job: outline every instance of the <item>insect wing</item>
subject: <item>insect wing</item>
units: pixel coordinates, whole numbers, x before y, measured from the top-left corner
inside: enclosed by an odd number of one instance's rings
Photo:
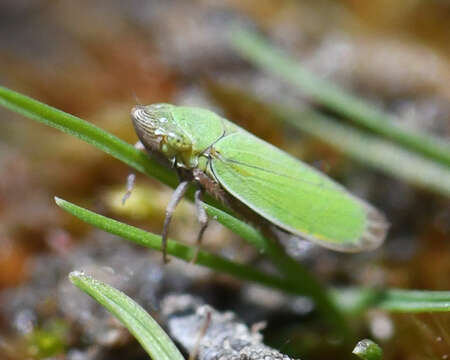
[[[383,216],[376,209],[347,192],[344,188],[316,170],[265,142],[246,132],[238,132],[227,136],[217,142],[214,147],[219,156],[211,161],[212,172],[224,189],[261,216],[283,229],[326,247],[339,251],[354,252],[376,248],[383,242],[387,228],[387,224]]]

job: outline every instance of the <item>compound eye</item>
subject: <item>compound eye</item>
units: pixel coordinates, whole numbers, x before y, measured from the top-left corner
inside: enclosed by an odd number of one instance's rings
[[[190,149],[191,145],[191,142],[184,136],[177,134],[173,133],[169,133],[167,141],[170,147],[183,151]]]

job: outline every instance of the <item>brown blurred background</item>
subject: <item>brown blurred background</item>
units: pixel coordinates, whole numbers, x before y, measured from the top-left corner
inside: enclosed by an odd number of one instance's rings
[[[258,29],[317,74],[339,84],[398,117],[403,124],[449,139],[450,132],[450,2],[443,0],[356,1],[346,0],[165,1],[148,0],[102,1],[0,0],[0,84],[8,87],[87,120],[131,143],[137,141],[129,119],[129,111],[135,103],[168,102],[204,106],[215,110],[267,140],[319,167],[386,212],[392,227],[387,243],[375,253],[350,256],[315,249],[305,261],[323,280],[333,284],[399,287],[448,291],[450,287],[449,225],[450,215],[448,200],[393,179],[353,162],[328,146],[273,122],[256,105],[239,95],[242,91],[273,100],[300,101],[284,84],[254,68],[238,56],[227,43],[227,33],[231,25],[236,23]],[[99,212],[159,233],[170,189],[139,175],[137,190],[125,208],[118,205],[129,169],[123,164],[79,140],[0,108],[0,276],[2,327],[0,342],[10,359],[24,357],[23,336],[46,325],[49,318],[71,318],[60,306],[61,300],[48,300],[65,285],[67,272],[79,265],[99,263],[121,273],[137,258],[159,264],[159,257],[146,254],[73,218],[55,206],[53,199],[55,195]],[[397,315],[369,313],[358,326],[360,334],[377,338],[377,324],[388,328],[378,336],[389,359],[446,359],[450,354],[450,317],[446,315]],[[305,359],[328,358],[333,352],[312,326],[298,329],[282,328],[283,340],[267,332],[268,339],[302,343],[298,350],[290,345],[283,348]],[[216,224],[208,230],[205,247],[242,261],[254,261],[255,253]],[[173,238],[188,241],[194,238],[197,229],[191,206],[186,203],[177,213],[172,232]],[[192,272],[196,288],[199,275],[213,302],[215,281],[229,289],[231,280]],[[58,358],[71,358],[67,350],[77,346],[86,350],[86,339],[81,346],[76,334],[62,340]],[[128,254],[121,260],[121,252],[103,253],[105,247],[115,247]],[[136,295],[141,285],[121,285],[124,290],[132,288]],[[169,272],[185,271],[182,264],[175,264]],[[222,307],[238,307],[224,302]],[[126,353],[129,358],[144,357]]]

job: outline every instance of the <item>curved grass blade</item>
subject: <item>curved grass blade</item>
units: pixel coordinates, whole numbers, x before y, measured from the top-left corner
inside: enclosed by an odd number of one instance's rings
[[[78,271],[74,271],[69,274],[69,278],[72,283],[84,292],[89,295],[121,321],[125,326],[134,336],[150,356],[153,360],[184,360],[183,356],[169,337],[153,318],[140,306],[125,294],[110,286]]]
[[[333,302],[334,298],[310,275],[299,264],[295,266],[291,263],[289,268],[292,272],[290,280],[266,274],[248,265],[237,263],[216,255],[200,250],[197,257],[196,264],[205,266],[216,271],[222,272],[237,278],[259,284],[293,294],[310,296],[314,300],[325,319],[345,337],[350,334],[345,318]],[[131,241],[139,245],[161,251],[161,237],[156,235],[92,212],[62,199],[54,198],[58,206],[84,221],[96,227]],[[191,261],[195,255],[196,249],[169,239],[167,246],[167,253],[186,261]],[[227,217],[229,222],[232,217],[222,212],[219,217]],[[209,211],[215,208],[209,206]],[[217,208],[215,214],[219,215]],[[251,232],[250,227],[246,230]],[[249,226],[241,223],[242,226]]]
[[[13,111],[77,137],[91,144],[122,161],[139,171],[156,178],[167,185],[174,187],[178,181],[175,174],[151,159],[144,153],[137,150],[131,145],[95,126],[81,119],[6,88],[0,86],[0,104]],[[254,273],[254,269],[249,266],[242,269],[232,268],[234,263],[228,262],[221,258],[207,258],[204,265],[212,267],[217,266],[216,270],[228,268],[230,274],[240,278],[239,274],[245,273],[264,282],[265,275],[261,276],[259,272]],[[179,244],[173,248],[178,252],[178,256],[188,261],[192,259],[193,250]],[[146,246],[160,249],[159,237],[154,235],[151,246],[149,238]],[[218,206],[217,202],[207,197],[208,202]],[[58,205],[67,204],[62,200],[57,200]],[[290,285],[283,289],[289,292]],[[133,241],[139,242],[138,236]],[[198,262],[202,261],[200,253]],[[172,245],[169,245],[169,253]],[[119,235],[126,238],[126,235]]]
[[[53,108],[3,87],[0,87],[0,104],[16,112],[80,138],[106,152],[123,161],[137,170],[157,178],[166,184],[172,186],[176,184],[176,178],[171,172],[118,138],[78,118]],[[295,283],[262,273],[249,266],[234,263],[225,259],[207,253],[201,252],[198,263],[244,280],[248,280],[291,293],[302,294],[306,293],[302,283]],[[89,223],[142,245],[160,250],[160,237],[101,216],[78,207],[58,198],[57,203],[66,210]],[[383,307],[389,310],[395,308],[406,311],[422,311],[426,308],[430,311],[449,311],[450,293],[444,292],[441,296],[447,298],[431,303],[430,299],[418,299],[418,294],[414,292],[414,298],[408,297],[408,291],[402,294],[401,300],[398,296],[388,297],[382,302],[383,296],[376,296],[378,302],[365,302],[365,310],[369,307]],[[168,253],[188,261],[192,259],[195,249],[169,241]],[[261,243],[259,247],[266,247],[267,251],[271,251],[269,245]],[[342,304],[339,309],[343,310],[352,306]],[[364,289],[355,291],[361,294],[368,292]],[[423,292],[431,296],[434,292]],[[265,241],[261,237],[259,241]],[[338,328],[341,324],[336,324]]]
[[[333,298],[333,306],[327,307],[320,306],[321,302],[320,295],[313,294],[307,283],[302,280],[306,278],[297,277],[297,281],[283,279],[264,273],[246,265],[236,263],[204,251],[200,251],[197,264],[232,276],[293,294],[312,296],[326,318],[342,331],[345,331],[345,322],[338,322],[340,315],[334,315],[333,310],[336,306],[339,312],[343,312],[351,314],[358,314],[370,308],[379,308],[395,312],[450,312],[450,291],[415,291],[397,289],[377,290],[359,288],[337,289],[330,289],[327,294]],[[59,206],[80,219],[108,232],[120,236],[137,244],[157,250],[161,250],[161,237],[94,213],[61,199],[56,199]],[[194,255],[196,249],[169,240],[168,253],[183,260],[190,261]],[[251,228],[247,227],[244,231],[252,232]],[[222,219],[218,216],[218,221],[230,221]],[[208,211],[212,216],[218,213]],[[291,276],[296,278],[296,273],[292,272]],[[246,227],[244,223],[236,225]],[[254,233],[255,237],[260,236]],[[227,213],[222,216],[227,217]]]
[[[136,149],[131,145],[111,134],[90,123],[79,118],[9,89],[0,86],[0,105],[5,107],[24,116],[45,124],[81,139],[120,160],[140,172],[147,174],[172,187],[176,187],[177,181],[176,174],[150,158],[143,152]]]
[[[59,198],[55,197],[55,200],[58,206],[82,220],[96,227],[142,246],[156,250],[161,251],[161,236],[157,235],[100,215]],[[263,273],[248,265],[240,264],[212,254],[202,250],[198,252],[196,264],[205,266],[211,269],[228,274],[234,277],[272,287],[292,293],[296,292],[293,285],[280,278]],[[167,253],[188,262],[192,260],[196,252],[196,248],[185,245],[169,239],[167,246]]]
[[[400,126],[394,116],[385,113],[362,100],[338,87],[319,78],[305,69],[296,61],[272,46],[258,35],[252,32],[241,29],[233,32],[231,39],[231,45],[246,58],[267,71],[274,74],[291,84],[297,89],[312,97],[317,102],[327,107],[374,132],[387,138],[391,139],[405,147],[429,157],[446,166],[450,166],[450,143],[442,139]]]

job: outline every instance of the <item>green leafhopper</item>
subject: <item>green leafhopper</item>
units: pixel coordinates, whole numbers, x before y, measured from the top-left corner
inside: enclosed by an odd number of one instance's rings
[[[206,227],[207,218],[200,201],[202,191],[206,191],[240,212],[256,216],[280,229],[328,248],[345,252],[356,252],[376,248],[384,241],[388,226],[384,216],[369,204],[349,193],[346,189],[315,169],[291,156],[229,121],[206,109],[165,104],[146,105],[132,108],[131,116],[136,132],[144,148],[170,164],[178,171],[180,182],[167,208],[162,237],[165,245],[170,219],[177,204],[184,195],[190,182],[200,185],[195,197],[197,213],[202,227],[198,241]]]

